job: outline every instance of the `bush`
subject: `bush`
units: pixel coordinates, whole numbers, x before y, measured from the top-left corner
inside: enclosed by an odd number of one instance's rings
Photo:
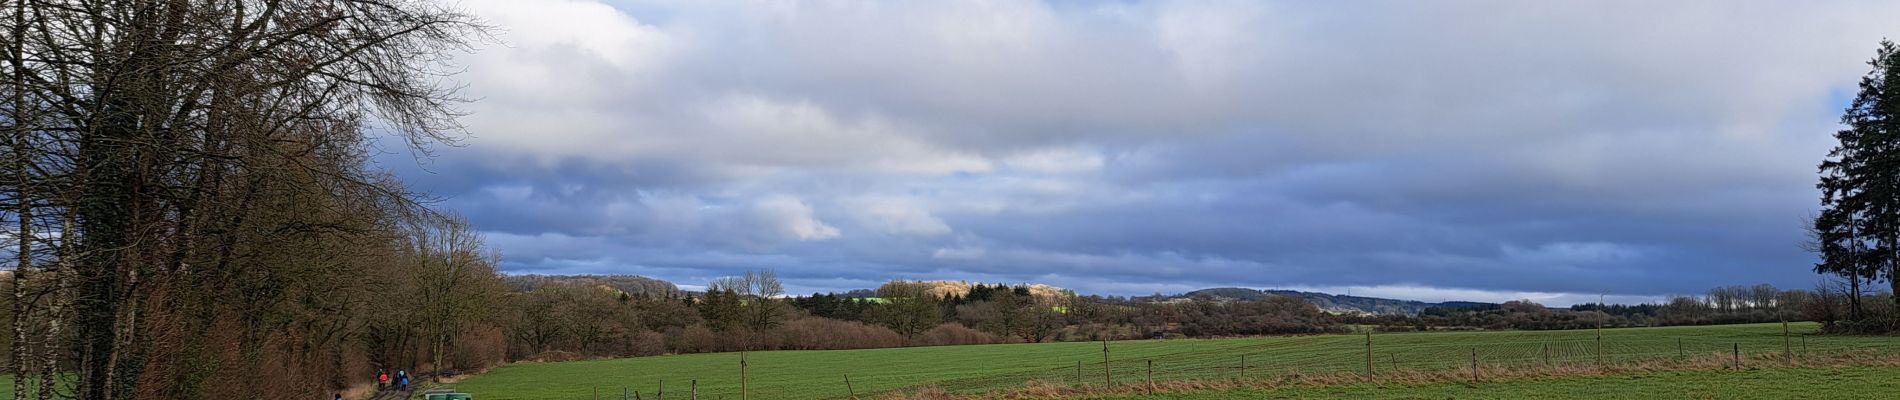
[[[662,355],[666,353],[666,336],[657,332],[643,330],[633,336],[626,351],[626,355],[635,356],[651,356]]]
[[[677,335],[670,340],[675,351],[681,353],[693,353],[727,351],[729,347],[723,337],[725,336],[702,325],[693,325],[677,331]]]
[[[1003,339],[989,333],[969,328],[954,322],[939,325],[920,334],[910,342],[914,345],[925,346],[985,344],[1001,343]]]
[[[503,362],[507,355],[507,342],[499,328],[490,326],[474,328],[456,337],[449,353],[444,356],[448,367],[453,369],[458,373],[472,373]]]
[[[887,328],[856,322],[817,317],[807,317],[788,322],[768,336],[780,338],[780,343],[774,348],[807,350],[820,349],[853,349],[899,347],[905,344],[904,339],[895,332]]]

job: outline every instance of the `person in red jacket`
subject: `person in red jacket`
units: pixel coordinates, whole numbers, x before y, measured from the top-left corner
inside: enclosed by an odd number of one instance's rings
[[[378,383],[378,390],[385,390],[388,386],[390,382],[390,377],[386,370],[379,370],[379,374],[377,379]]]

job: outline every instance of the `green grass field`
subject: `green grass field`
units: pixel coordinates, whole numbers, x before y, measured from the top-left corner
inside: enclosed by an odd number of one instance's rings
[[[929,385],[960,393],[1015,387],[1032,380],[1064,384],[1075,383],[1079,361],[1082,382],[1097,384],[1103,382],[1102,343],[1020,344],[822,351],[774,351],[749,353],[749,387],[754,399],[838,398],[846,396],[845,374],[859,395]],[[702,398],[738,398],[740,354],[716,353],[557,363],[524,363],[502,366],[452,386],[483,399],[587,398],[597,389],[605,397],[617,396],[624,386],[651,398],[663,379],[669,394],[685,394],[689,381],[697,379]],[[1240,374],[1241,358],[1246,357],[1246,376],[1267,377],[1293,370],[1308,373],[1363,371],[1367,359],[1365,335],[1317,336],[1110,342],[1112,375],[1119,384],[1140,382],[1151,359],[1156,380],[1224,378]],[[1569,331],[1440,332],[1376,334],[1372,337],[1375,368],[1437,369],[1469,366],[1473,351],[1487,367],[1542,363],[1547,347],[1552,363],[1591,363],[1598,359],[1595,330]],[[1782,353],[1784,344],[1781,324],[1611,329],[1602,331],[1602,357],[1607,363],[1692,355],[1727,354],[1738,345],[1745,356],[1769,357]],[[1818,328],[1813,324],[1794,324],[1790,348],[1819,354],[1857,348],[1900,353],[1900,338],[1815,336],[1800,339]]]
[[[1165,393],[1141,396],[1096,397],[1103,400],[1142,399],[1208,400],[1288,398],[1413,399],[1539,399],[1562,398],[1625,399],[1892,399],[1900,392],[1900,368],[1853,367],[1849,368],[1775,368],[1740,371],[1685,371],[1646,373],[1600,377],[1527,379],[1475,384],[1450,382],[1416,385],[1379,385],[1361,384],[1321,387],[1294,387],[1270,390],[1241,390],[1187,393]]]
[[[0,400],[14,400],[13,393],[15,378],[12,374],[0,375]],[[28,386],[28,398],[36,398],[38,395],[38,388],[34,386]],[[67,378],[71,377],[62,377],[62,379]],[[71,381],[63,381],[69,383]]]

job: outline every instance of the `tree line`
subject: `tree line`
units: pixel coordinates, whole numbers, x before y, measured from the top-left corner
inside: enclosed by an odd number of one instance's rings
[[[1737,285],[1711,288],[1702,296],[1671,296],[1661,303],[1627,304],[1585,303],[1563,308],[1548,307],[1529,300],[1515,300],[1497,304],[1479,304],[1429,307],[1416,315],[1397,314],[1342,316],[1342,321],[1377,326],[1380,331],[1405,331],[1483,329],[1549,330],[1661,326],[1734,324],[1791,321],[1815,321],[1830,325],[1840,320],[1838,310],[1845,308],[1845,300],[1825,290],[1782,290],[1766,283],[1750,286]]]
[[[531,290],[508,294],[513,309],[506,354],[512,360],[549,360],[748,350],[881,348],[886,347],[1181,337],[1333,333],[1346,331],[1338,321],[1302,298],[1282,296],[1250,301],[1215,301],[1184,299],[1169,301],[1047,292],[1027,285],[946,285],[941,282],[891,281],[872,291],[785,296],[781,285],[772,271],[755,271],[709,283],[704,292],[661,295],[632,293],[597,283],[598,279],[545,282]]]
[[[15,379],[13,398],[134,399],[317,398],[367,377],[376,367],[441,370],[489,365],[505,356],[460,351],[482,337],[503,340],[490,312],[504,291],[480,236],[464,219],[427,209],[427,200],[369,162],[377,136],[419,152],[460,138],[454,88],[441,84],[450,52],[465,50],[484,30],[474,19],[435,2],[403,0],[310,0],[164,1],[19,0],[0,5],[0,29],[7,37],[1,68],[0,208],[6,264],[5,366]]]
[[[1716,287],[1699,296],[1674,296],[1661,303],[1628,305],[1589,303],[1551,308],[1528,300],[1429,307],[1417,314],[1328,313],[1301,297],[1275,294],[1254,299],[1093,296],[1070,292],[1032,293],[1027,285],[983,284],[944,285],[940,282],[892,281],[874,290],[786,297],[771,271],[756,271],[710,283],[704,292],[653,291],[671,295],[641,295],[598,284],[602,279],[555,280],[509,296],[515,309],[504,330],[510,331],[507,358],[511,360],[553,360],[752,350],[844,349],[971,344],[1342,333],[1353,325],[1370,325],[1381,331],[1468,330],[1542,330],[1805,321],[1838,323],[1846,300],[1825,290],[1785,290],[1766,285]]]

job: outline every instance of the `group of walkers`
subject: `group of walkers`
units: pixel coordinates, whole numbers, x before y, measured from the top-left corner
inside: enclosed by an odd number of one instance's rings
[[[393,389],[397,391],[408,391],[410,386],[411,379],[405,369],[398,369],[393,377],[386,369],[379,369],[376,378],[378,392],[386,391]],[[335,394],[335,400],[344,400],[342,393]]]
[[[410,381],[410,377],[404,369],[399,369],[393,378],[396,390],[409,390]],[[392,376],[385,370],[380,370],[377,378],[378,386],[378,390],[385,390],[391,387],[392,381]]]
[[[405,369],[399,369],[393,377],[385,369],[379,369],[376,379],[378,392],[394,389],[398,391],[405,391],[409,390],[410,378]],[[344,400],[342,393],[335,394],[335,400]]]

